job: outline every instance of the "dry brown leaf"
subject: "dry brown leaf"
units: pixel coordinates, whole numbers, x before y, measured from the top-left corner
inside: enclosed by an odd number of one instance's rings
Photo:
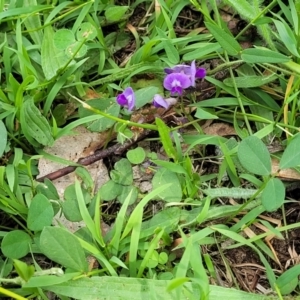
[[[224,136],[237,135],[237,134],[234,128],[231,126],[225,123],[215,123],[203,128],[203,132],[208,135]]]
[[[300,173],[293,169],[288,169],[280,170],[278,173],[279,167],[279,160],[275,158],[272,158],[272,174],[277,173],[277,177],[281,178],[280,179],[289,181],[290,180],[300,180]]]

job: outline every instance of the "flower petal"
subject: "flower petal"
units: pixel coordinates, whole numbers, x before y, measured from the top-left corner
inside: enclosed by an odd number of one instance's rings
[[[198,78],[202,78],[201,79],[205,77],[206,75],[206,69],[204,68],[198,68],[195,75],[197,79]]]
[[[168,109],[169,105],[170,105],[161,95],[157,94],[154,97],[153,101],[153,105],[157,108],[162,107],[166,109]]]
[[[122,93],[118,95],[116,100],[119,105],[126,107],[129,111],[133,110],[133,109],[135,105],[135,95],[133,90],[131,87],[127,87]]]
[[[193,60],[191,64],[190,71],[190,76],[191,84],[194,88],[195,84],[196,68],[195,60]]]
[[[189,76],[186,75],[181,73],[171,73],[166,76],[163,83],[165,89],[169,90],[173,93],[171,94],[177,93],[181,94],[182,93],[182,89],[185,89],[191,86],[191,82]]]
[[[128,104],[128,103],[127,99],[123,93],[122,93],[118,95],[116,99],[116,101],[120,106],[124,106]]]

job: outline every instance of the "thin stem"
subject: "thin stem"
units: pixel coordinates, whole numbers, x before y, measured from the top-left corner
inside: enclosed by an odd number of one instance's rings
[[[83,105],[83,107],[92,111],[95,113],[107,118],[108,118],[117,122],[125,124],[129,126],[132,126],[146,129],[158,131],[157,126],[151,124],[147,124],[137,123],[119,118],[111,115],[99,110],[92,107],[90,105],[76,97],[68,93],[70,97],[71,97],[79,102]]]

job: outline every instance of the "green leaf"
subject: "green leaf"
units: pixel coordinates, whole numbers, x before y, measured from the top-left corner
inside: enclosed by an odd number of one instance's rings
[[[7,143],[7,131],[5,126],[2,120],[0,120],[0,156],[1,158],[5,150]]]
[[[210,112],[199,107],[198,107],[196,111],[195,116],[196,117],[203,120],[218,119],[218,118],[219,117],[214,114],[210,113]]]
[[[234,56],[238,55],[241,50],[242,52],[242,49],[238,42],[235,40],[233,36],[216,25],[208,22],[204,22],[206,26],[210,32],[228,54]]]
[[[24,281],[28,281],[33,275],[35,270],[34,266],[29,266],[25,263],[21,261],[14,259],[13,261],[14,267],[17,273]]]
[[[243,140],[240,144],[238,148],[238,157],[243,167],[250,172],[254,174],[261,175],[269,175],[271,172],[271,160],[270,155],[267,148],[261,140],[255,136],[249,136]]]
[[[132,167],[130,163],[127,159],[123,158],[121,160],[115,163],[114,168],[115,169],[110,172],[111,179],[115,182],[122,185],[131,185],[133,181],[133,176]]]
[[[53,40],[54,45],[57,49],[64,50],[71,44],[75,42],[75,37],[72,31],[68,29],[60,29],[54,33]]]
[[[102,199],[106,201],[110,201],[116,199],[119,194],[120,196],[121,190],[122,192],[122,187],[120,184],[116,183],[112,180],[110,180],[101,186],[100,191],[101,199]]]
[[[295,167],[299,165],[300,165],[300,150],[299,152],[300,144],[300,134],[297,134],[289,143],[284,151],[282,156],[280,160],[279,168],[282,169],[290,168],[291,167]]]
[[[209,44],[205,45],[199,47],[198,46],[196,50],[190,51],[183,55],[183,60],[186,61],[190,61],[198,59],[203,59],[203,57],[220,49],[221,49],[221,47],[219,43],[208,43]],[[206,43],[202,43],[205,44],[207,44]]]
[[[51,224],[54,215],[53,207],[47,198],[43,195],[42,194],[38,194],[32,199],[28,212],[27,221],[27,225],[30,230],[37,231],[41,230],[46,226],[52,225]]]
[[[97,35],[97,31],[93,25],[91,23],[85,22],[80,25],[76,33],[76,36],[78,41],[85,40],[93,40]]]
[[[138,147],[134,149],[128,151],[126,155],[128,160],[133,164],[141,164],[144,160],[146,156],[145,150],[141,147]]]
[[[299,281],[298,278],[298,277],[300,274],[300,265],[296,265],[287,270],[277,278],[276,283],[282,295],[287,295],[293,292],[297,286]]]
[[[120,20],[125,14],[129,7],[130,6],[110,6],[112,7],[108,7],[105,12],[105,16],[107,20],[107,21],[112,22],[120,21]]]
[[[77,271],[86,272],[88,271],[88,267],[84,251],[80,243],[76,237],[65,229],[57,227],[52,227],[48,226],[43,229],[40,238],[40,248],[44,255],[45,255],[50,259],[66,267]]]
[[[6,234],[3,239],[1,244],[1,248],[2,252],[6,257],[14,259],[18,259],[23,257],[27,255],[28,254],[30,249],[31,239],[29,235],[23,231],[19,230],[13,230]]]
[[[285,196],[285,188],[283,183],[277,178],[271,178],[268,182],[261,195],[262,203],[262,204],[268,212],[274,211],[280,207],[284,202]]]
[[[136,102],[136,109],[138,109],[142,107],[146,104],[152,101],[154,97],[154,95],[158,93],[159,89],[159,88],[154,86],[150,86],[138,90],[135,92]]]
[[[88,104],[94,108],[98,109],[112,116],[118,117],[120,111],[120,107],[115,101],[115,99],[110,98],[108,99],[93,99],[88,101]],[[115,123],[115,121],[98,115],[100,117],[94,121],[90,122],[87,127],[90,131],[97,132],[102,132],[112,127]],[[80,118],[82,118],[93,115],[97,115],[90,110],[86,109],[81,106],[79,109],[79,114]]]
[[[256,12],[254,8],[249,2],[248,0],[227,0],[228,3],[242,16],[248,20],[251,20],[256,18],[257,16]]]
[[[129,194],[132,196],[130,196],[129,205],[130,205],[136,202],[136,201],[138,197],[138,189],[134,186],[122,186],[122,188],[119,195],[118,194],[117,200],[122,204],[124,203],[126,199]]]
[[[170,135],[171,132],[170,129],[161,119],[157,118],[156,119],[156,124],[158,128],[159,135],[164,149],[167,155],[171,158],[176,159],[177,157],[177,153],[175,147],[173,146],[173,142]]]
[[[287,24],[277,20],[273,20],[274,23],[278,32],[280,39],[284,45],[290,52],[290,53],[299,58],[300,56],[300,55],[297,49],[297,41],[296,36],[292,30]]]
[[[291,60],[290,58],[280,53],[270,50],[266,48],[250,48],[242,51],[241,56],[242,59],[247,63],[282,63],[287,62]]]
[[[65,49],[63,50],[58,49],[54,46],[53,37],[54,39],[54,34],[53,30],[51,26],[46,26],[44,30],[44,34],[43,39],[41,51],[41,58],[42,68],[46,79],[49,80],[56,76],[57,75],[57,71],[65,66],[68,61],[68,57],[65,54]]]
[[[200,299],[200,288],[198,284],[188,282],[184,285],[186,289],[182,290],[180,295],[176,295],[176,291],[167,291],[167,288],[172,281],[152,279],[143,279],[122,277],[94,276],[89,278],[81,278],[77,280],[70,280],[66,282],[46,287],[45,289],[53,292],[57,294],[81,300],[90,299],[88,300],[105,299],[111,299],[113,294],[113,299],[132,300],[138,300],[142,299],[146,300],[153,299],[166,300],[183,299],[187,299],[186,291],[189,290],[195,298],[192,299]],[[265,295],[254,294],[230,288],[211,285],[209,287],[209,299],[252,300],[267,300]]]
[[[87,51],[87,46],[83,44],[80,42],[76,41],[71,44],[65,49],[65,53],[68,58],[74,57],[75,58],[79,58],[85,55]]]
[[[278,78],[277,75],[273,74],[275,75],[265,76],[254,76],[227,78],[224,81],[224,83],[228,86],[232,87],[236,85],[238,88],[242,88],[259,87],[266,84],[271,82],[277,79]]]
[[[180,202],[182,199],[182,189],[178,178],[176,174],[168,169],[162,168],[157,171],[152,180],[152,184],[154,190],[159,187],[166,184],[171,184],[171,186],[166,189],[158,195],[162,200],[169,202]]]
[[[26,127],[26,130],[30,136],[36,140],[39,143],[43,145],[52,145],[54,141],[49,123],[46,118],[42,115],[40,111],[35,105],[33,99],[29,99],[23,103],[23,106],[21,111],[21,115],[25,123],[22,123],[22,127]]]

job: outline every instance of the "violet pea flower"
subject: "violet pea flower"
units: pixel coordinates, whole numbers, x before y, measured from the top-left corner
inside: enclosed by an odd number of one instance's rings
[[[182,73],[171,73],[166,76],[163,83],[165,89],[171,91],[171,95],[177,94],[180,95],[182,94],[183,90],[191,86],[191,82],[190,77]]]
[[[195,87],[195,79],[198,78],[202,79],[203,78],[206,76],[206,70],[203,68],[196,68],[195,60],[193,60],[190,66],[188,65],[183,64],[174,66],[173,68],[166,68],[164,69],[165,73],[169,74],[176,73],[181,73],[186,75],[190,78],[191,84],[191,86]]]
[[[123,106],[129,110],[127,111],[132,111],[135,105],[135,95],[133,90],[131,87],[127,87],[122,93],[117,96],[116,101],[120,106]]]
[[[173,98],[168,98],[164,99],[161,95],[158,94],[154,95],[154,96],[152,104],[157,108],[163,108],[168,109],[170,105],[175,105],[177,103],[177,99]]]

